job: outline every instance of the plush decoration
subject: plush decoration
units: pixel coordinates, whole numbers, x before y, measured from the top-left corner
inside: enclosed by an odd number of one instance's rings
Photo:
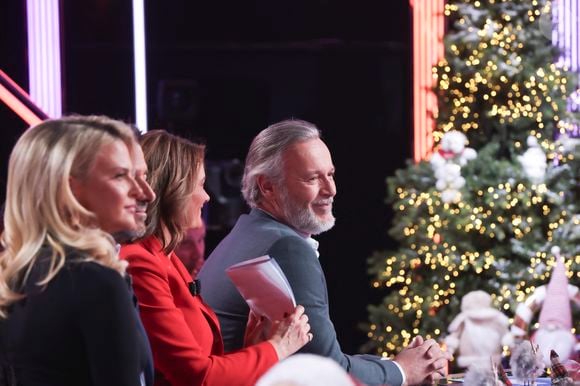
[[[513,375],[525,384],[534,385],[536,380],[543,372],[545,367],[542,355],[537,346],[535,346],[529,341],[523,341],[514,348],[511,355],[510,364]]]
[[[560,363],[558,354],[553,350],[551,350],[550,355],[551,366],[550,369],[550,374],[552,382],[552,385],[565,386],[574,386],[574,382],[568,373],[567,369]]]
[[[487,362],[484,361],[475,363],[469,367],[465,374],[463,382],[465,385],[476,386],[508,386],[500,380],[498,374],[496,366],[490,363],[489,358]]]
[[[504,339],[502,343],[511,347],[515,344],[527,338],[530,321],[537,312],[541,310],[538,329],[532,337],[533,341],[538,344],[542,352],[546,366],[550,366],[549,354],[551,349],[561,354],[562,362],[571,357],[578,348],[577,338],[571,332],[572,323],[571,310],[572,303],[580,307],[580,291],[578,287],[568,284],[565,266],[558,247],[552,247],[552,253],[556,258],[556,265],[553,269],[549,284],[537,287],[530,297],[523,303],[518,305],[510,332]]]
[[[550,366],[550,353],[552,349],[561,355],[561,360],[566,360],[571,357],[577,342],[576,337],[571,333],[572,325],[572,318],[567,276],[563,258],[561,257],[559,248],[553,247],[552,252],[556,258],[556,264],[552,272],[546,292],[546,296],[539,317],[539,327],[533,337],[534,342],[539,345],[544,357],[546,366]]]
[[[456,203],[461,199],[461,195],[459,191],[465,184],[465,180],[461,175],[461,166],[463,166],[469,161],[476,158],[477,154],[474,149],[465,146],[468,142],[466,136],[462,133],[458,131],[450,131],[443,136],[439,150],[432,155],[430,162],[436,178],[436,188],[440,191],[443,202],[450,203]]]
[[[506,372],[501,363],[500,361],[497,366],[497,368],[496,372],[498,376],[498,379],[506,385],[504,386],[512,386],[512,382],[509,379]]]
[[[461,312],[451,323],[448,329],[450,334],[446,337],[445,342],[450,352],[453,353],[458,350],[457,364],[461,367],[467,367],[477,362],[489,362],[490,357],[499,362],[501,354],[501,341],[504,335],[508,333],[509,320],[504,314],[492,307],[490,295],[483,291],[471,291],[463,297],[461,303]]]
[[[576,382],[580,382],[580,365],[577,361],[568,359],[568,360],[563,361],[561,362],[562,364],[565,368],[572,380]]]

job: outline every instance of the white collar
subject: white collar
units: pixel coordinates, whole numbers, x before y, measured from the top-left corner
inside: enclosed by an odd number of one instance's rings
[[[305,237],[306,242],[312,247],[318,258],[320,255],[318,249],[319,245],[319,242],[311,237],[307,237],[306,239]]]

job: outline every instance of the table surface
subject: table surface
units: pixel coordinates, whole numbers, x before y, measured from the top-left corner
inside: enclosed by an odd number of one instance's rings
[[[441,385],[466,385],[461,381],[464,377],[464,373],[460,374],[451,374],[446,377],[448,378],[441,379],[434,384],[438,386]],[[551,385],[551,381],[549,377],[543,377],[537,379],[537,386],[542,386]],[[513,386],[519,386],[522,384],[514,382],[513,377],[509,377],[512,382]]]

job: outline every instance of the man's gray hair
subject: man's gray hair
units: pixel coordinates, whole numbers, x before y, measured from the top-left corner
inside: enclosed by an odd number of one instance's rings
[[[250,146],[248,154],[246,158],[244,173],[242,181],[242,192],[245,199],[250,207],[255,208],[261,199],[261,193],[257,183],[257,176],[264,175],[276,181],[281,181],[283,168],[282,159],[283,152],[295,143],[320,138],[320,132],[315,125],[306,121],[300,120],[288,119],[271,125],[262,131],[255,137]]]

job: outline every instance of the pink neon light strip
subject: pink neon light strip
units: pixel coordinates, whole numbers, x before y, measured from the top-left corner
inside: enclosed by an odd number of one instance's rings
[[[443,39],[444,29],[444,0],[410,0],[413,17],[413,96],[414,156],[414,160],[417,162],[427,157],[433,149],[433,131],[435,124],[433,116],[437,111],[437,97],[432,91],[433,83],[432,68],[444,55]]]
[[[43,121],[23,103],[17,98],[6,88],[0,83],[0,100],[2,101],[28,124],[31,126]]]
[[[58,117],[62,116],[61,65],[60,36],[59,0],[27,0],[28,46],[28,51],[30,94],[32,100],[52,117]]]
[[[26,122],[30,125],[36,124],[48,118],[45,112],[36,105],[34,103],[26,92],[3,71],[0,69],[0,101],[2,101]]]

